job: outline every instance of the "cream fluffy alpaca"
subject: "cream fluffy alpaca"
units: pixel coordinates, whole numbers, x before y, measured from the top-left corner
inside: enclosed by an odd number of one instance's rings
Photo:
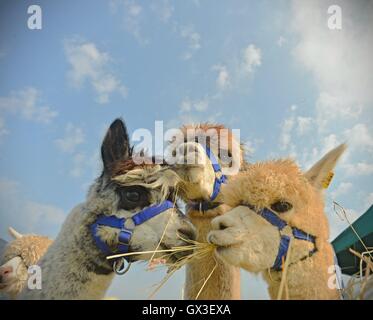
[[[215,176],[211,163],[201,145],[194,140],[197,135],[203,139],[209,137],[207,144],[218,159],[219,163],[223,168],[229,166],[222,162],[218,148],[226,150],[235,155],[238,165],[238,169],[242,165],[243,159],[243,151],[239,143],[233,135],[231,130],[227,129],[222,125],[204,123],[206,124],[186,125],[181,128],[185,138],[184,143],[178,145],[181,160],[190,159],[198,159],[198,165],[178,165],[175,170],[183,180],[180,187],[180,195],[187,202],[205,200],[209,200],[212,193]],[[206,278],[207,278],[217,262],[217,267],[200,294],[199,299],[217,300],[240,299],[240,272],[239,268],[229,265],[217,259],[211,254],[205,258],[193,261],[186,266],[185,299],[195,299]],[[198,242],[206,242],[207,235],[211,229],[211,220],[215,217],[223,214],[231,208],[226,205],[222,204],[216,208],[203,212],[194,209],[190,206],[187,206],[187,215],[198,230]],[[223,203],[221,194],[212,202]]]
[[[264,278],[268,284],[269,292],[272,299],[276,299],[278,294],[282,271],[268,271],[273,265],[278,252],[280,241],[280,235],[279,230],[246,205],[250,205],[258,209],[269,208],[279,201],[286,201],[292,205],[292,209],[278,215],[291,226],[298,228],[316,237],[316,246],[317,250],[312,256],[308,257],[308,253],[313,249],[314,245],[308,241],[293,239],[290,257],[290,263],[286,277],[290,299],[335,299],[339,297],[337,290],[329,287],[333,275],[328,272],[328,268],[334,264],[332,247],[329,243],[329,230],[327,218],[324,212],[323,183],[333,169],[338,159],[347,147],[343,144],[330,152],[307,172],[303,174],[296,164],[290,160],[269,161],[252,165],[249,169],[230,181],[228,186],[224,190],[224,202],[235,208],[223,216],[215,218],[212,222],[213,231],[207,236],[210,242],[218,245],[216,252],[217,256],[229,263],[255,273],[262,272]]]
[[[15,299],[17,295],[21,292],[27,282],[28,274],[28,267],[37,264],[37,263],[47,250],[50,245],[53,241],[47,237],[31,234],[23,235],[11,228],[9,228],[9,233],[15,239],[6,245],[1,261],[0,272],[2,275],[2,280],[0,283],[0,291],[8,295],[11,299]]]

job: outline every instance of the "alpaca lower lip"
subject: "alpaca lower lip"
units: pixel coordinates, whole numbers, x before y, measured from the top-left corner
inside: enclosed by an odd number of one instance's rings
[[[228,249],[239,246],[242,242],[240,241],[236,241],[238,242],[235,242],[227,244],[221,244],[213,243],[217,246],[216,249],[217,251],[221,251],[225,249]]]
[[[5,284],[1,283],[0,286],[0,290],[5,289],[7,286],[7,284]]]

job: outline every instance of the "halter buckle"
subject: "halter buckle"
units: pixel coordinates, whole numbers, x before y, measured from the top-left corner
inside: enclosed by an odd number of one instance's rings
[[[131,230],[125,229],[121,229],[118,236],[118,243],[124,245],[129,246],[129,244],[133,234],[133,231]]]

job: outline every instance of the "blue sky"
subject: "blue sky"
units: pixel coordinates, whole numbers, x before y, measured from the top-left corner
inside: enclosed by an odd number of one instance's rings
[[[373,144],[371,124],[373,101],[372,22],[373,4],[342,1],[198,1],[126,1],[0,1],[0,235],[7,240],[6,229],[10,224],[23,232],[34,232],[55,237],[63,220],[73,206],[84,200],[87,188],[100,171],[99,147],[106,128],[115,117],[122,116],[131,132],[138,128],[154,129],[154,121],[162,120],[167,128],[176,127],[185,122],[214,121],[241,130],[241,140],[248,144],[250,162],[292,155],[305,170],[338,143],[347,141],[350,149],[337,168],[334,180],[326,193],[326,205],[333,238],[348,225],[330,210],[333,198],[348,209],[351,220],[355,219],[372,204]],[[123,279],[117,278],[108,293],[123,298],[146,298],[145,290],[127,290],[140,278],[143,289],[161,280],[163,272],[143,272],[145,266],[140,264]],[[267,298],[263,281],[245,273],[243,285],[244,298]],[[30,30],[27,26],[27,7],[36,3],[42,7],[42,30]],[[179,298],[183,281],[182,271],[159,293],[158,298]],[[342,7],[342,30],[329,30],[327,9],[332,3]]]

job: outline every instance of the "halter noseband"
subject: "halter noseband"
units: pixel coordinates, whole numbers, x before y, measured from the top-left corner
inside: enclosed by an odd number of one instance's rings
[[[109,216],[103,215],[98,216],[97,220],[90,226],[91,232],[96,245],[105,255],[115,254],[122,253],[127,253],[129,250],[130,241],[132,237],[133,233],[133,229],[137,226],[156,216],[165,211],[174,207],[174,203],[168,200],[166,200],[160,204],[151,206],[137,213],[129,218],[119,218],[113,215]],[[98,236],[97,231],[100,226],[105,226],[118,229],[120,230],[118,237],[118,244],[115,250],[113,250]],[[128,221],[132,221],[132,223],[125,223]],[[129,263],[126,257],[123,258]]]
[[[270,210],[265,208],[257,212],[257,213],[271,224],[278,228],[281,237],[277,256],[273,265],[272,269],[276,271],[281,271],[282,267],[283,259],[285,259],[288,251],[290,239],[289,235],[283,233],[286,226],[290,227],[292,236],[296,239],[308,241],[315,244],[316,237],[305,232],[295,227],[292,227],[288,225],[286,221],[282,220],[279,216]],[[317,251],[316,247],[310,251],[308,255],[301,259],[302,260],[311,256]],[[251,209],[253,210],[252,206],[246,205]]]
[[[209,201],[202,201],[195,203],[191,203],[190,206],[192,209],[197,210],[203,212],[218,207],[222,203],[216,203],[212,202],[218,195],[220,191],[222,184],[227,182],[227,177],[222,172],[221,167],[214,154],[208,146],[201,145],[204,149],[208,158],[210,159],[215,175],[213,190],[211,195]]]

